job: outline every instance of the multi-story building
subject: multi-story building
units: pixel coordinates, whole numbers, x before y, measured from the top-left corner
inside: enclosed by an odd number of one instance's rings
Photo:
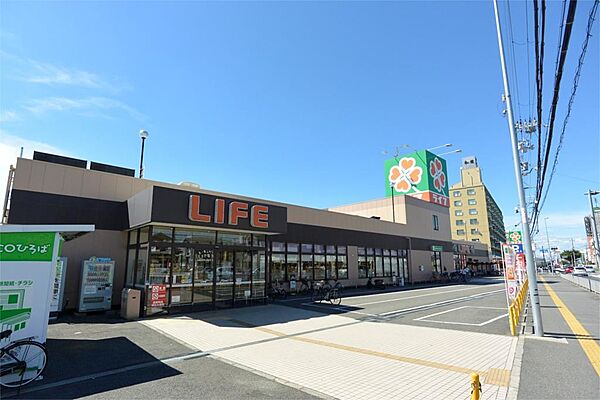
[[[472,156],[463,158],[461,170],[461,181],[451,186],[450,191],[450,211],[452,234],[453,240],[480,242],[487,245],[490,259],[501,257],[501,243],[505,242],[505,233],[502,213],[489,191],[483,182],[481,170],[478,165],[476,157]]]

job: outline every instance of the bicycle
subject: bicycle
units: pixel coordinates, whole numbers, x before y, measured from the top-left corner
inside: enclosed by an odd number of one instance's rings
[[[11,343],[0,349],[0,385],[9,388],[19,388],[28,384],[39,378],[45,369],[47,362],[47,352],[44,345],[30,338],[26,338]],[[13,330],[5,330],[0,333],[0,340],[10,338]]]
[[[288,294],[286,290],[280,286],[279,282],[277,281],[272,285],[270,298],[273,300],[276,298],[286,299]]]
[[[322,302],[323,300],[328,301],[333,305],[337,305],[341,304],[341,297],[340,293],[343,287],[340,282],[336,282],[335,286],[333,287],[327,282],[322,281],[313,287],[313,292],[311,298],[312,302]]]

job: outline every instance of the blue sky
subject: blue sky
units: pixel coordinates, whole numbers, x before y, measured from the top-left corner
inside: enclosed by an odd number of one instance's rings
[[[316,207],[325,207],[384,196],[382,152],[407,143],[418,150],[450,142],[464,153],[447,156],[450,184],[458,181],[461,156],[477,155],[487,184],[502,209],[508,228],[519,221],[513,212],[517,202],[506,121],[501,114],[502,85],[492,2],[264,2],[260,3],[150,2],[2,2],[0,12],[0,140],[3,172],[23,144],[27,154],[39,149],[136,169],[139,163],[139,129],[149,130],[145,168],[146,178],[170,182],[193,181],[206,188]],[[598,27],[596,23],[556,174],[545,208],[551,239],[562,247],[574,236],[580,248],[584,241],[583,218],[588,209],[584,192],[590,187],[599,188],[599,86]],[[526,64],[525,3],[511,2],[522,117],[529,114]],[[556,125],[561,126],[591,2],[579,1]],[[549,2],[546,75],[548,79],[554,71],[560,2]]]

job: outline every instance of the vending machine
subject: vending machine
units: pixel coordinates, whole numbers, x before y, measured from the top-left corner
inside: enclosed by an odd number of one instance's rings
[[[92,257],[82,262],[81,280],[80,297],[78,311],[83,312],[110,310],[112,301],[113,279],[115,262],[109,258],[104,258]]]

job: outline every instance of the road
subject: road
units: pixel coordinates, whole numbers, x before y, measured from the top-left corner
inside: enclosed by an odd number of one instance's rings
[[[289,299],[280,303],[327,313],[335,313],[357,319],[369,318],[383,322],[479,332],[495,334],[510,335],[503,281],[498,278],[478,278],[466,284],[452,285],[440,287],[433,287],[403,291],[378,293],[378,290],[371,290],[372,294],[352,295],[345,295],[340,306],[332,306],[327,303],[313,303],[305,299]]]

